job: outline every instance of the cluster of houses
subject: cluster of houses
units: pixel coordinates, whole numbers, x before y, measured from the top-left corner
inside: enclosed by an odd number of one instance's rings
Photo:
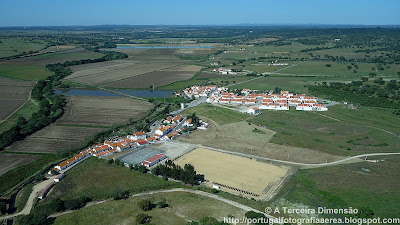
[[[244,89],[241,91],[241,95],[236,94],[232,92],[228,92],[227,88],[220,91],[215,91],[207,98],[206,102],[209,103],[232,104],[241,105],[245,105],[250,106],[247,112],[251,114],[258,114],[260,109],[283,110],[289,110],[290,106],[296,107],[296,110],[311,111],[328,111],[327,107],[323,104],[317,102],[317,99],[313,96],[307,96],[304,94],[294,94],[287,91],[280,91],[280,93],[276,93],[272,90],[267,93],[257,93],[248,89]]]
[[[192,86],[189,88],[184,89],[183,92],[186,98],[187,98],[191,99],[192,97],[196,98],[203,97],[207,97],[208,95],[216,90],[221,89],[214,85],[210,85],[208,86]]]
[[[236,74],[236,72],[234,72],[230,69],[225,68],[221,67],[217,69],[213,69],[213,72],[215,72],[223,74]]]
[[[162,141],[170,140],[180,135],[184,128],[193,126],[192,119],[185,120],[180,114],[174,117],[170,116],[164,119],[162,124],[155,129],[154,135],[151,136],[146,133],[142,131],[135,132],[134,134],[123,137],[118,137],[111,140],[107,140],[103,143],[98,144],[79,153],[55,166],[53,170],[60,172],[77,163],[90,156],[104,157],[114,153],[155,143]],[[177,129],[177,126],[182,124],[181,128]]]

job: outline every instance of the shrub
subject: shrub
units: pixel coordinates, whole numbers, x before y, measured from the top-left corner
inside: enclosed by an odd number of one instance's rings
[[[149,222],[151,217],[149,215],[142,213],[141,213],[137,215],[135,219],[135,220],[137,224],[144,224]]]
[[[114,200],[116,200],[125,199],[129,197],[129,191],[122,191],[121,189],[117,188],[118,189],[114,189],[111,194]]]
[[[143,210],[144,211],[148,211],[152,209],[153,207],[153,206],[150,200],[148,199],[143,199],[141,200],[137,203],[139,208]]]
[[[158,209],[159,208],[164,208],[169,206],[169,205],[166,200],[167,199],[163,198],[161,199],[157,202]]]

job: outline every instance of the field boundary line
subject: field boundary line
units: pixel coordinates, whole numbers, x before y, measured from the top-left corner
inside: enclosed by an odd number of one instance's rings
[[[1,121],[0,120],[0,124],[1,124],[6,121],[15,114],[24,106],[29,102],[31,101],[31,90],[29,91],[29,95],[28,99],[24,102],[26,103],[24,103],[13,112],[11,113],[13,114],[11,114]]]
[[[376,127],[369,125],[358,123],[357,122],[341,120],[333,117],[329,116],[319,113],[314,112],[315,114],[334,120],[340,122],[352,123],[364,126],[371,128],[380,130],[390,134],[399,138],[400,138],[400,136],[388,130],[382,128]]]

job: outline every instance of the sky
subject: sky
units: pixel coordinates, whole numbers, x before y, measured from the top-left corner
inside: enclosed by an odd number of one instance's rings
[[[369,25],[400,25],[400,0],[286,0],[282,1],[260,0],[201,0],[197,1],[191,0],[113,0],[20,0],[0,0],[0,26],[60,26],[83,25],[104,25],[108,24],[129,25],[222,25],[245,24],[346,24]]]

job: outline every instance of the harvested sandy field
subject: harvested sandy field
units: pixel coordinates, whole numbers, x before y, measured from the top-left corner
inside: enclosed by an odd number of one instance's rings
[[[205,174],[205,179],[209,180],[208,185],[212,185],[212,181],[218,183],[256,194],[262,195],[265,189],[277,179],[284,176],[288,172],[288,168],[269,164],[250,159],[218,152],[201,148],[198,148],[176,160],[175,162],[182,167],[186,164],[192,164],[199,175],[200,174]]]
[[[29,96],[29,92],[34,84],[33,82],[26,82],[8,78],[4,78],[0,77],[0,122],[6,118],[19,108],[19,107],[25,103]]]
[[[67,106],[64,114],[62,118],[56,121],[56,124],[84,125],[99,126],[109,126],[124,123],[131,119],[137,119],[145,115],[146,112],[153,106],[151,103],[126,97],[112,97],[90,96],[69,96]]]
[[[84,143],[85,138],[90,136],[101,131],[103,129],[99,128],[78,127],[58,126],[53,124],[31,135],[25,139],[17,142],[6,148],[7,151],[16,152],[46,153],[55,153],[61,149],[66,149],[78,146]]]
[[[210,147],[247,154],[255,155],[263,157],[305,163],[325,163],[327,159],[328,162],[343,159],[343,157],[330,154],[310,149],[269,143],[275,132],[255,125],[248,125],[248,123],[244,121],[220,126],[216,122],[204,117],[202,119],[211,123],[211,125],[208,130],[195,130],[189,135],[183,135],[177,138],[177,140],[187,143],[199,144]],[[266,133],[264,134],[253,132],[254,127]]]
[[[40,155],[34,155],[20,154],[4,153],[0,153],[0,175],[4,174],[5,173],[10,170],[26,164],[30,163],[39,159],[43,157]]]
[[[153,80],[159,83],[155,85],[165,85],[179,80],[191,78],[201,67],[193,65],[182,65],[188,62],[187,61],[181,60],[176,56],[174,54],[177,50],[169,49],[117,49],[116,51],[122,52],[128,55],[129,58],[99,63],[74,66],[72,68],[74,73],[66,79],[89,84],[111,87],[134,88],[147,88],[152,84]],[[144,80],[146,82],[141,84]]]
[[[134,77],[117,82],[115,82],[105,85],[106,87],[125,88],[148,88],[154,84],[156,88],[157,87],[166,85],[172,83],[176,81],[185,80],[189,79],[194,76],[195,72],[179,71],[158,71],[154,72],[148,73],[144,75]]]

